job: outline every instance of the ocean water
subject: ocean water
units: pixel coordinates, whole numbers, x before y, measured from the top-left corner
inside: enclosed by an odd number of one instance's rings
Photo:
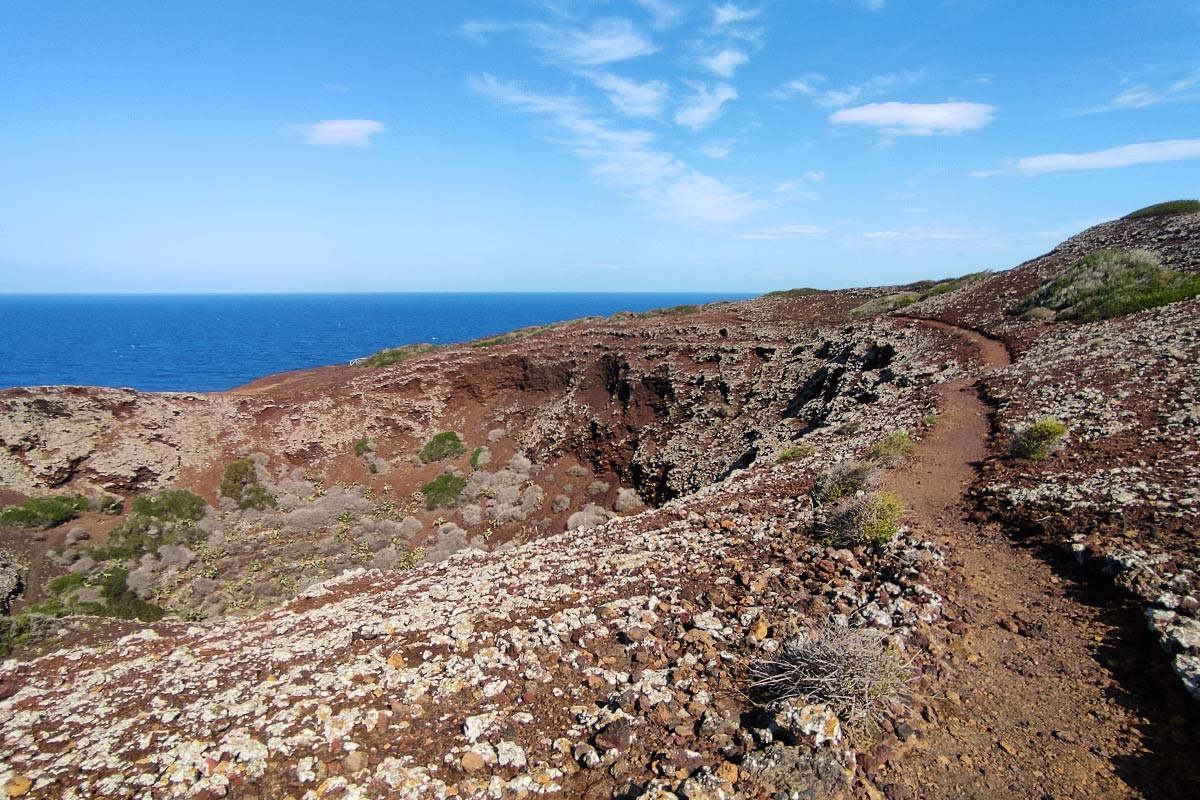
[[[173,295],[0,295],[0,388],[42,385],[83,385],[133,388],[145,391],[222,391],[277,372],[348,362],[384,348],[419,342],[455,343],[527,326],[623,311],[640,311],[682,304],[742,299],[751,295],[679,293],[382,293],[378,294]]]

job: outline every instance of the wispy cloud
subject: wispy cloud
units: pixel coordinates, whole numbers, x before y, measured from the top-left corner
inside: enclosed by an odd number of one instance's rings
[[[1185,139],[1131,144],[1093,152],[1070,154],[1053,154],[1021,158],[1016,163],[1016,169],[1022,173],[1032,175],[1065,171],[1109,169],[1136,165],[1187,160],[1200,158],[1200,139]]]
[[[733,3],[724,3],[714,7],[714,25],[723,26],[753,20],[759,16],[761,10],[740,7]]]
[[[534,46],[556,59],[575,66],[592,67],[642,57],[658,52],[658,46],[644,36],[632,22],[623,18],[608,18],[595,21],[589,28],[566,28],[539,22],[501,22],[482,20],[467,21],[461,28],[462,34],[484,45],[494,33],[524,32]]]
[[[739,238],[749,240],[771,240],[818,236],[828,233],[831,229],[827,227],[801,224],[793,224],[744,233]]]
[[[715,74],[725,78],[732,78],[737,69],[749,61],[749,56],[741,51],[726,49],[712,56],[702,59],[704,67]]]
[[[588,76],[595,84],[607,94],[609,100],[618,111],[629,116],[638,117],[658,117],[662,114],[669,92],[666,82],[656,80],[640,82],[625,78],[609,73],[593,73]]]
[[[367,147],[371,145],[371,137],[384,132],[386,128],[381,121],[362,119],[332,119],[310,124],[289,125],[289,130],[299,133],[307,144],[331,146]]]
[[[711,142],[704,145],[700,148],[699,152],[709,158],[716,160],[724,160],[731,154],[731,146],[727,143]]]
[[[997,110],[994,106],[971,102],[919,103],[885,102],[842,109],[833,113],[829,119],[833,124],[864,125],[879,129],[886,135],[928,136],[935,135],[952,135],[983,128],[992,121]]]
[[[474,91],[518,112],[536,115],[549,121],[556,131],[552,139],[590,164],[592,173],[600,183],[637,199],[672,217],[710,223],[730,223],[742,219],[761,205],[758,201],[693,168],[673,154],[655,147],[655,136],[648,131],[618,129],[606,120],[592,114],[576,99],[527,91],[518,85],[485,74],[470,80],[470,86]]]
[[[682,22],[686,15],[684,8],[677,4],[666,0],[635,0],[636,4],[643,8],[653,19],[654,26],[658,28],[669,28]]]
[[[589,29],[551,30],[542,39],[542,47],[568,62],[586,66],[594,66],[636,58],[656,53],[659,48],[642,35],[630,21],[622,18],[597,20]]]
[[[711,89],[704,83],[687,82],[693,93],[685,105],[676,112],[674,119],[677,124],[696,130],[703,128],[718,117],[725,103],[739,98],[737,91],[727,84],[719,84]]]
[[[840,108],[865,99],[879,96],[898,86],[909,85],[919,82],[923,76],[921,72],[906,71],[873,77],[862,83],[836,88],[822,87],[827,79],[820,74],[811,74],[794,79],[778,87],[769,94],[772,99],[786,100],[796,96],[809,96],[815,105],[824,108]]]
[[[1164,104],[1200,101],[1200,67],[1189,74],[1164,85],[1155,86],[1145,83],[1134,83],[1125,87],[1107,103],[1068,113],[1067,117],[1074,117],[1108,112],[1141,109]]]
[[[894,242],[903,241],[958,241],[982,238],[987,235],[987,231],[968,229],[959,229],[936,226],[929,227],[913,227],[897,230],[885,230],[862,233],[862,238],[869,240]]]
[[[825,173],[818,171],[806,171],[802,177],[783,180],[777,183],[772,190],[776,195],[785,195],[796,196],[806,199],[815,199],[818,195],[812,189],[812,185],[824,181]]]

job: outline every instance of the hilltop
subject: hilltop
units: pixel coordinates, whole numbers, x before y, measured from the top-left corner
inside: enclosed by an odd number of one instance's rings
[[[1014,269],[902,286],[826,292],[791,290],[751,300],[547,326],[458,346],[398,348],[359,363],[278,375],[220,394],[151,394],[79,386],[0,391],[0,562],[4,660],[0,666],[0,782],[13,797],[680,797],[1176,797],[1196,792],[1200,683],[1200,480],[1200,212],[1169,206],[1094,227]]]

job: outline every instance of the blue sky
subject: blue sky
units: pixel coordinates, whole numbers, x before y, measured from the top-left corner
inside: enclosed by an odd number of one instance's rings
[[[214,2],[6,0],[0,7],[0,291],[148,291],[699,290],[750,292],[804,285],[826,288],[900,282],[1015,265],[1089,225],[1157,201],[1200,195],[1200,2],[1196,0],[1025,2],[1014,0],[807,0],[691,4],[674,0],[486,2]]]

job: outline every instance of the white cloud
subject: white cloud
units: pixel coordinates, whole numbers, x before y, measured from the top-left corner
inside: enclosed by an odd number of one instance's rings
[[[674,119],[677,124],[697,130],[703,128],[719,116],[725,103],[739,98],[737,91],[727,84],[720,84],[711,89],[704,84],[688,82],[694,93],[687,104],[675,114]]]
[[[989,105],[969,102],[917,103],[885,102],[844,109],[834,112],[829,119],[833,124],[857,124],[875,127],[890,135],[908,135],[921,136],[954,134],[981,129],[991,122],[997,109]]]
[[[772,240],[813,236],[818,236],[828,233],[831,229],[826,227],[811,225],[796,224],[780,226],[763,230],[744,233],[738,238],[750,240]]]
[[[730,155],[731,149],[729,145],[715,142],[711,142],[701,147],[700,152],[707,157],[716,160],[724,160]]]
[[[527,92],[515,83],[501,81],[486,74],[469,81],[473,90],[517,111],[546,118],[557,130],[553,140],[591,165],[591,172],[600,183],[653,206],[665,215],[687,220],[712,223],[729,223],[742,219],[761,205],[758,201],[696,170],[671,153],[655,148],[655,135],[646,131],[616,129],[607,121],[593,116],[575,99]]]
[[[1200,68],[1190,74],[1167,85],[1156,88],[1144,83],[1132,85],[1118,93],[1108,104],[1089,110],[1083,113],[1096,113],[1110,111],[1140,109],[1166,103],[1185,102],[1200,99]]]
[[[364,119],[333,119],[311,124],[289,126],[290,129],[300,134],[306,143],[316,145],[366,147],[371,144],[371,136],[384,132],[386,128],[382,122]]]
[[[711,72],[725,78],[732,78],[737,68],[748,62],[749,58],[745,53],[730,49],[725,49],[718,53],[702,60],[703,65]]]
[[[825,177],[825,173],[820,171],[809,171],[804,173],[804,178],[810,182],[817,183],[824,181]]]
[[[667,84],[661,81],[639,82],[608,73],[589,74],[592,81],[605,92],[615,108],[626,115],[636,117],[660,117],[669,92]]]
[[[542,48],[571,63],[586,66],[594,66],[641,57],[658,52],[659,48],[643,36],[632,23],[625,19],[617,18],[596,21],[588,30],[577,29],[567,30],[547,29],[537,37]]]
[[[719,26],[723,26],[735,23],[748,21],[757,18],[761,12],[757,9],[750,9],[742,8],[732,3],[725,3],[713,7],[714,23]]]
[[[634,1],[652,16],[656,28],[667,28],[675,25],[682,21],[685,15],[684,9],[677,5],[666,0],[636,0]]]
[[[1152,163],[1168,162],[1200,158],[1200,139],[1187,139],[1133,144],[1092,152],[1073,154],[1054,154],[1029,157],[1018,159],[1016,166],[1019,171],[1026,174],[1040,174],[1065,171],[1106,169]]]
[[[870,240],[885,241],[956,241],[981,238],[986,232],[978,230],[937,227],[912,227],[908,229],[875,231],[863,233],[862,238]]]
[[[775,89],[769,96],[778,100],[786,100],[797,95],[810,96],[814,104],[823,108],[840,108],[865,99],[878,96],[897,86],[914,84],[921,80],[923,76],[921,72],[904,71],[899,73],[892,73],[873,77],[862,83],[836,88],[819,88],[827,79],[823,76],[815,74],[800,77],[788,82]]]

